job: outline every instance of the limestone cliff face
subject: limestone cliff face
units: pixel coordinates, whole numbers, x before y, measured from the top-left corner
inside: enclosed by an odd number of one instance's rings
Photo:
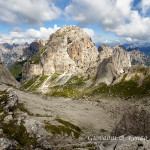
[[[37,53],[39,52],[39,42],[35,41],[33,42],[27,47],[23,49],[23,53],[21,57],[21,60],[28,60],[29,59]]]
[[[37,75],[41,75],[42,73],[47,75],[51,75],[56,72],[59,74],[70,74],[80,76],[85,76],[89,67],[94,66],[96,67],[97,65],[96,61],[99,53],[98,53],[97,49],[94,44],[93,42],[92,44],[90,37],[82,30],[74,26],[64,26],[55,33],[51,35],[47,42],[47,43],[43,49],[45,48],[45,51],[41,52],[40,57],[39,56],[40,61],[37,63],[32,64],[32,62],[24,67],[23,75],[26,79],[33,74],[34,71],[31,71],[31,68],[41,68],[40,72],[39,70]]]
[[[91,40],[89,36],[81,29],[74,26],[63,26],[63,27],[50,36],[50,37],[46,42],[40,41],[40,47],[43,49],[33,57],[27,62],[25,64],[23,70],[23,76],[24,82],[28,81],[36,76],[41,76],[42,74],[46,75],[51,76],[55,73],[68,76],[76,76],[80,77],[82,76],[86,78],[91,77],[97,76],[96,82],[97,84],[103,82],[107,84],[111,84],[118,76],[124,72],[124,69],[131,66],[130,58],[128,53],[122,48],[118,46],[112,48],[109,46],[103,45],[97,49],[94,44]]]
[[[131,67],[131,63],[130,56],[127,51],[125,51],[122,47],[116,46],[115,45],[112,49],[110,46],[103,45],[98,48],[98,49],[100,53],[99,56],[99,65],[97,71],[97,77],[96,82],[97,84],[100,83],[104,82],[105,83],[108,85],[109,85],[124,72],[126,68]]]

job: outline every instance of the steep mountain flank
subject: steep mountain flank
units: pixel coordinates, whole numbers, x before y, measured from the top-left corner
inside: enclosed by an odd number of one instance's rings
[[[21,87],[20,82],[19,84],[11,74],[7,68],[6,69],[5,65],[2,64],[1,59],[0,61],[0,83],[2,83],[14,86],[14,87],[19,88]]]
[[[96,60],[98,56],[98,52],[97,49],[91,41],[91,40],[87,34],[80,29],[74,26],[70,26],[70,27],[63,26],[62,28],[55,33],[51,35],[46,46],[42,49],[40,53],[29,60],[26,64],[24,68],[23,75],[24,79],[28,80],[29,79],[36,75],[40,75],[44,74],[47,75],[51,75],[55,73],[56,72],[59,74],[63,74],[63,73],[67,74],[71,74],[79,76],[83,76],[88,74],[87,73],[88,68],[96,66]],[[91,73],[89,72],[88,72],[89,75]],[[33,70],[31,73],[31,69]]]
[[[22,71],[24,63],[37,53],[39,52],[39,43],[35,41],[33,42],[29,45],[30,46],[23,49],[23,53],[20,57],[9,69],[9,70],[13,76],[14,76],[16,80],[20,82],[22,78]]]
[[[22,56],[21,55],[21,60],[24,60],[22,61],[27,60],[29,59],[37,53],[39,52],[39,42],[35,41],[31,43],[28,47],[24,48]]]
[[[134,65],[141,65],[150,66],[150,57],[146,55],[142,52],[141,53],[138,49],[134,49],[130,51],[129,52],[130,57],[131,61],[131,64]]]
[[[131,67],[130,56],[122,47],[116,46],[115,45],[112,49],[110,46],[103,45],[98,48],[98,49],[100,53],[99,55],[100,61],[98,68],[96,83],[103,83],[103,82],[109,85],[115,80],[122,74],[125,72],[125,69]]]

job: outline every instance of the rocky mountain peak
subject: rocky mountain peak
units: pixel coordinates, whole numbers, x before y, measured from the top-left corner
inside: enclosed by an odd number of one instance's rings
[[[96,66],[96,61],[99,53],[93,42],[91,40],[89,36],[79,28],[75,26],[71,26],[67,27],[68,26],[63,26],[63,27],[50,36],[50,37],[47,41],[47,43],[44,48],[40,51],[39,56],[39,61],[35,64],[35,59],[31,59],[30,61],[26,63],[25,68],[27,68],[23,70],[27,70],[29,71],[24,71],[24,78],[31,76],[32,78],[31,71],[31,67],[32,69],[32,74],[37,75],[45,74],[47,75],[51,75],[55,73],[56,72],[59,74],[70,74],[79,76],[83,76],[87,74],[87,72],[88,68],[92,66]]]
[[[131,67],[130,55],[123,48],[119,46],[114,46],[112,49],[110,46],[104,45],[101,46],[97,49],[88,34],[81,29],[75,26],[64,26],[52,34],[46,42],[40,41],[41,50],[24,64],[23,71],[23,83],[24,83],[36,77],[41,77],[39,76],[45,75],[49,77],[44,83],[47,88],[51,83],[50,79],[54,74],[58,76],[58,81],[63,80],[62,84],[65,84],[68,80],[74,76],[91,79],[92,78],[96,78],[95,85],[103,82],[109,85],[113,83],[119,76],[125,72],[125,68]]]
[[[98,84],[103,82],[107,84],[108,85],[112,84],[121,74],[125,72],[125,69],[131,67],[131,63],[130,56],[127,51],[126,51],[121,47],[117,45],[112,48],[111,47],[106,45],[103,45],[98,48],[99,52],[99,64],[97,72],[97,76],[96,83]]]

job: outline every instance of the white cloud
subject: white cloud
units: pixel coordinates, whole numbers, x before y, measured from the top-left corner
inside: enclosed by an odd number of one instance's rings
[[[93,24],[97,24],[105,29],[105,31],[109,32],[113,32],[117,34],[118,36],[141,40],[146,40],[150,41],[150,17],[145,15],[140,14],[139,11],[134,8],[133,7],[133,1],[135,0],[93,0],[95,1],[87,0],[72,0],[72,1],[69,6],[66,7],[65,12],[65,13],[68,18],[68,19],[72,19],[76,21],[80,24],[82,25]],[[150,8],[150,0],[142,0],[140,6],[142,9],[143,13],[145,13],[149,12]]]
[[[38,29],[40,30],[31,29],[27,29],[24,33],[20,28],[16,27],[11,31],[9,35],[4,34],[0,34],[0,43],[24,43],[26,42],[31,43],[32,41],[41,39],[43,40],[47,40],[51,34],[55,32],[59,29],[61,28],[56,25],[55,24],[53,28],[48,28],[42,27]],[[93,30],[88,28],[83,28],[83,31],[87,33],[91,38],[94,43],[96,43],[96,44],[101,42],[101,37],[99,37],[99,36],[95,34]]]
[[[104,44],[111,44],[112,42],[113,41],[105,40],[101,42]]]
[[[124,18],[128,18],[130,12],[131,4],[133,0],[94,0],[95,1],[87,0],[72,0],[72,3],[68,6],[66,7],[65,11],[68,18],[72,18],[76,21],[84,25],[91,23],[95,24],[96,23],[103,26],[104,28],[108,30],[114,28],[119,25],[125,22]]]
[[[132,40],[129,36],[128,38],[126,38],[127,43],[128,42],[132,42]]]
[[[34,40],[36,39],[37,40],[41,39],[43,40],[47,40],[51,34],[55,32],[55,31],[59,29],[60,28],[56,25],[54,25],[54,28],[47,28],[41,27],[39,30],[31,29],[26,30],[26,32],[15,31],[11,31],[9,35],[1,34],[0,37],[0,43],[6,43],[4,42],[11,43],[23,43],[27,42],[30,43]]]
[[[101,42],[101,37],[95,34],[93,30],[88,28],[83,28],[83,31],[87,33],[91,38],[94,43],[96,43],[96,44]]]
[[[142,13],[145,14],[150,10],[150,0],[142,0],[140,4],[141,10],[142,8]]]
[[[123,24],[116,28],[117,29],[111,30],[117,33],[117,35],[122,36],[129,37],[134,39],[145,40],[149,40],[150,34],[150,17],[141,17],[137,11],[133,11],[130,16],[130,22],[126,24]]]
[[[12,24],[16,24],[21,22],[24,23],[31,25],[37,26],[41,26],[42,24],[42,22],[47,22],[58,18],[61,14],[61,10],[57,7],[54,4],[51,0],[6,0],[0,0],[0,20],[5,23]]]

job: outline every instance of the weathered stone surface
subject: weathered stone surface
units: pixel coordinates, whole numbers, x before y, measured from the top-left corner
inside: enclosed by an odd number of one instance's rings
[[[29,45],[25,43],[26,44],[19,44],[21,45],[16,44],[12,44],[4,43],[5,44],[0,44],[0,55],[2,63],[6,65],[8,67],[9,67],[13,64],[22,56],[24,48],[27,48]]]
[[[8,88],[7,92],[10,93],[8,95],[7,102],[4,108],[6,111],[14,111],[16,108],[18,104],[19,100],[18,101],[18,97],[15,92],[16,91],[12,91],[14,90],[10,88],[9,90]]]
[[[113,63],[112,57],[108,58],[107,58],[102,61],[103,62],[99,64],[101,65],[99,65],[97,75],[96,84],[101,83],[102,83],[102,82],[107,84],[108,85],[109,85],[116,79],[117,75],[117,73],[115,67]]]
[[[43,138],[39,138],[38,140],[37,138],[37,144],[38,142],[37,146],[41,148],[43,150],[51,150],[52,148],[50,144]]]
[[[24,65],[23,72],[23,80],[27,79],[28,80],[32,79],[34,77],[42,74],[43,70],[42,66],[39,64],[31,64],[28,62],[27,61]]]
[[[23,75],[25,79],[28,78],[33,75],[35,71],[31,72],[31,68],[37,68],[37,71],[40,67],[41,65],[41,70],[36,72],[40,72],[38,73],[41,74],[51,75],[56,72],[60,74],[67,73],[68,73],[79,76],[83,76],[87,74],[87,70],[91,65],[92,67],[97,65],[96,62],[98,55],[99,54],[97,49],[91,41],[90,37],[82,30],[74,26],[63,26],[63,27],[50,36],[50,38],[47,42],[46,48],[46,52],[40,57],[40,63],[38,64],[26,64],[24,67]]]
[[[136,107],[131,108],[127,111],[125,113],[122,118],[116,126],[113,131],[112,134],[115,135],[119,136],[124,135],[143,136],[147,136],[149,140],[150,138],[150,114],[148,110],[141,108],[134,106]]]
[[[16,81],[16,80],[11,74],[7,68],[5,66],[5,64],[4,66],[1,62],[0,65],[0,83],[2,83],[6,84],[11,85],[17,88],[21,88],[21,87],[20,83]]]
[[[37,53],[39,52],[39,42],[37,41],[33,41],[29,46],[23,49],[23,53],[21,57],[21,60],[27,60],[33,56]]]
[[[146,55],[142,52],[139,51],[141,50],[135,49],[133,50],[132,50],[128,52],[130,56],[130,58],[132,65],[144,65],[149,66],[150,64],[150,57]]]
[[[104,82],[105,83],[108,85],[110,85],[115,80],[123,73],[126,68],[131,67],[130,55],[121,47],[117,46],[115,46],[112,48],[109,46],[103,45],[99,47],[99,53],[100,51],[99,58],[99,65],[97,71],[97,77],[96,82],[97,84],[100,83]]]
[[[17,147],[18,143],[15,141],[10,141],[9,139],[5,138],[0,138],[0,150],[12,150],[17,149]]]
[[[9,115],[5,117],[3,122],[6,124],[9,123],[10,120],[14,120],[13,119],[12,115]]]
[[[91,40],[89,36],[79,28],[75,26],[63,26],[63,27],[50,36],[50,37],[46,42],[40,41],[40,45],[45,48],[45,51],[41,52],[38,57],[39,60],[37,64],[30,62],[25,63],[23,70],[23,76],[24,82],[29,80],[35,76],[44,74],[49,76],[54,74],[55,72],[59,74],[69,74],[80,77],[82,76],[87,77],[93,77],[97,75],[98,78],[95,83],[99,83],[104,82],[110,85],[118,76],[124,72],[124,68],[131,67],[131,63],[129,54],[122,47],[116,46],[112,48],[110,46],[102,45],[97,49],[94,44]],[[103,79],[104,74],[107,76]],[[106,67],[108,69],[103,69]]]
[[[40,138],[47,135],[46,133],[45,126],[44,124],[36,120],[31,119],[28,119],[24,120],[25,124],[24,124],[26,128],[28,133],[31,133],[29,134],[33,137]]]

